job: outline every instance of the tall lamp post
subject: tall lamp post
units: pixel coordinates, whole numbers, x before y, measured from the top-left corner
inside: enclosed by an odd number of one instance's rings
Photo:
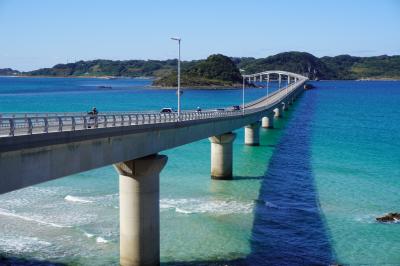
[[[181,94],[180,89],[180,71],[181,53],[181,38],[173,37],[170,39],[178,42],[178,75],[177,80],[178,86],[177,90],[178,104],[178,121],[180,121],[181,113],[181,107],[180,98]]]
[[[244,96],[245,84],[245,78],[243,74],[245,71],[246,70],[240,69],[240,71],[242,74],[243,81],[242,88],[242,113],[244,116],[245,110],[245,100]]]

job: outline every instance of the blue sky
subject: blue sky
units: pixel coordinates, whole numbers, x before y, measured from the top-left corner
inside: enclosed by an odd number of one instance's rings
[[[92,0],[0,0],[0,68],[11,67],[20,70],[28,70],[51,66],[57,63],[61,63],[101,58],[108,59],[164,59],[176,57],[176,43],[170,40],[170,36],[180,36],[182,40],[182,59],[187,60],[204,58],[213,53],[222,53],[229,56],[241,56],[264,57],[280,52],[293,50],[310,52],[316,56],[346,54],[365,56],[387,54],[400,54],[400,0],[332,0],[328,1],[308,0],[241,0],[158,0],[132,0],[128,1],[116,0],[110,1]]]

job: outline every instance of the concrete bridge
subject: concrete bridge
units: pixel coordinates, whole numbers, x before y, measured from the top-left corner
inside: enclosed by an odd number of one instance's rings
[[[120,208],[120,265],[158,265],[160,257],[159,214],[159,174],[167,162],[167,156],[157,154],[165,150],[209,137],[211,145],[211,178],[216,179],[232,179],[232,144],[236,136],[232,131],[245,126],[245,145],[259,145],[259,127],[272,128],[275,117],[280,117],[303,91],[303,87],[308,78],[297,74],[281,71],[267,71],[242,77],[251,80],[267,80],[267,85],[271,75],[278,75],[279,84],[282,76],[286,77],[287,85],[274,92],[254,101],[241,106],[239,110],[228,108],[214,110],[194,111],[184,111],[179,118],[177,113],[131,112],[104,113],[96,115],[89,115],[81,113],[25,114],[0,114],[0,194],[50,180],[104,166],[113,164],[119,174]]]

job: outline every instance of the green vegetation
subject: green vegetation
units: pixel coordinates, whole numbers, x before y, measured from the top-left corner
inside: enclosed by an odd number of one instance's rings
[[[245,69],[247,73],[253,73],[268,70],[283,70],[298,73],[313,79],[335,79],[342,80],[365,79],[400,79],[400,56],[390,56],[360,57],[355,57],[348,55],[341,55],[333,57],[326,57],[318,58],[308,53],[300,52],[287,52],[261,59],[247,58],[239,58],[233,59],[239,67]]]
[[[209,56],[205,61],[199,61],[196,63],[183,69],[181,77],[181,85],[184,87],[190,86],[201,87],[215,86],[220,87],[224,87],[241,86],[242,82],[242,77],[236,65],[230,58],[220,54],[219,54]],[[154,81],[153,85],[165,87],[173,87],[177,86],[177,77],[176,72],[172,72],[172,73]]]
[[[90,61],[79,61],[74,63],[64,64],[58,64],[51,68],[46,68],[24,73],[25,75],[36,76],[54,76],[59,77],[78,76],[105,76],[128,77],[156,76],[168,73],[175,69],[177,64],[177,60],[167,60],[163,61],[155,60],[129,60],[123,61],[101,60],[94,60]]]
[[[220,54],[209,56],[206,60],[182,61],[182,86],[203,87],[212,86],[216,87],[235,86],[240,86],[242,80],[239,69],[244,69],[249,74],[269,70],[283,70],[302,74],[312,79],[335,79],[342,80],[365,79],[400,79],[400,56],[392,56],[356,57],[348,55],[341,55],[333,57],[316,57],[311,54],[303,52],[286,52],[264,58],[257,59],[249,57],[235,58],[230,58]],[[155,77],[154,85],[172,87],[177,85],[176,76],[177,60],[130,60],[122,61],[104,60],[81,61],[67,64],[58,64],[51,68],[45,68],[27,72],[21,72],[8,68],[0,69],[0,75],[48,76],[61,77],[99,77],[104,76],[127,77]]]

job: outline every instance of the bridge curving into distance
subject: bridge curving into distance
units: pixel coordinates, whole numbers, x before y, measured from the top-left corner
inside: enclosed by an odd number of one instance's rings
[[[211,177],[215,179],[232,179],[232,144],[236,136],[232,131],[245,126],[245,145],[259,145],[259,127],[273,128],[274,117],[281,117],[283,113],[303,91],[307,78],[298,74],[282,71],[266,71],[242,77],[251,81],[270,81],[270,75],[277,76],[280,89],[254,101],[241,106],[239,111],[228,108],[212,110],[182,112],[180,117],[175,113],[139,112],[118,112],[90,115],[81,113],[15,114],[0,114],[0,194],[69,175],[113,164],[119,174],[120,208],[120,265],[158,265],[160,258],[159,213],[159,175],[167,161],[167,156],[157,154],[162,151],[206,138],[211,141]],[[282,77],[286,77],[287,85],[281,88]]]

